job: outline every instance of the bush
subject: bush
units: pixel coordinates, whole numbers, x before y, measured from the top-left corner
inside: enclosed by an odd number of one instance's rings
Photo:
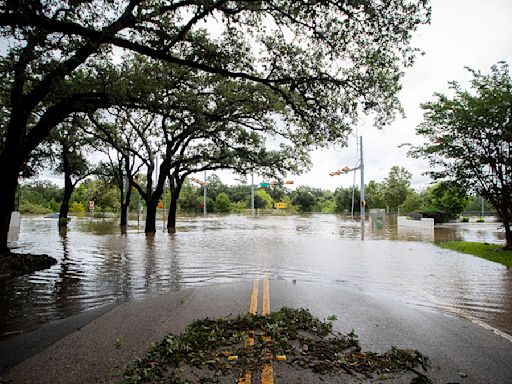
[[[236,213],[244,213],[246,208],[246,201],[241,200],[243,201],[238,201],[234,203],[231,204],[231,211],[232,211]]]
[[[217,197],[215,201],[215,205],[217,213],[218,212],[227,213],[231,211],[231,206],[229,197],[225,192],[221,192]]]
[[[85,211],[85,205],[80,202],[73,201],[70,205],[69,208],[69,212],[78,213],[84,213]]]
[[[462,222],[466,223],[469,222],[469,217],[463,217],[462,220]]]
[[[20,213],[31,214],[45,214],[52,213],[52,210],[43,206],[39,204],[37,204],[27,201],[21,201],[20,204],[19,209]]]
[[[475,221],[478,223],[482,223],[485,222],[485,219],[483,218],[479,218]]]
[[[453,219],[453,213],[449,213],[442,211],[429,211],[427,212],[423,212],[423,217],[428,218],[432,218],[434,219],[434,223],[445,223]]]

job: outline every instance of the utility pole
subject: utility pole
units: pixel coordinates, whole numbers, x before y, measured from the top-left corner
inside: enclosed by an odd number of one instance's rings
[[[361,178],[360,197],[360,201],[361,223],[364,224],[365,218],[365,200],[364,179],[364,168],[363,147],[363,139],[361,135],[360,137],[360,170]]]
[[[207,180],[207,172],[205,169],[204,174],[204,185],[203,204],[203,216],[206,217],[207,207],[207,184],[206,186]]]
[[[254,217],[254,206],[255,208],[254,199],[254,175],[255,174],[251,173],[251,215],[253,219]]]

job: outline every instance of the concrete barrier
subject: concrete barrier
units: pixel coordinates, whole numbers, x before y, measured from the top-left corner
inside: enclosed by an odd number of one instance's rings
[[[14,242],[18,240],[18,237],[20,229],[20,213],[18,212],[12,212],[8,235],[8,242]]]
[[[421,229],[425,230],[429,230],[433,231],[434,229],[434,219],[432,218],[423,218],[420,220],[413,220],[405,216],[398,216],[397,221],[398,227]]]

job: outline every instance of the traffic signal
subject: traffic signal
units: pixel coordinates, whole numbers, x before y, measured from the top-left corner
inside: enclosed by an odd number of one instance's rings
[[[347,166],[346,166],[342,168],[342,170],[345,174],[346,173],[351,170],[350,169],[348,166]]]

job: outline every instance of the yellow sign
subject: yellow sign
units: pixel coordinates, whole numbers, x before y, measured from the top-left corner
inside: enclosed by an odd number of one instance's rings
[[[276,204],[276,208],[279,209],[283,209],[287,208],[287,204],[283,202],[279,202]]]
[[[164,206],[163,202],[161,201],[159,201],[158,204],[158,208],[163,208]]]

